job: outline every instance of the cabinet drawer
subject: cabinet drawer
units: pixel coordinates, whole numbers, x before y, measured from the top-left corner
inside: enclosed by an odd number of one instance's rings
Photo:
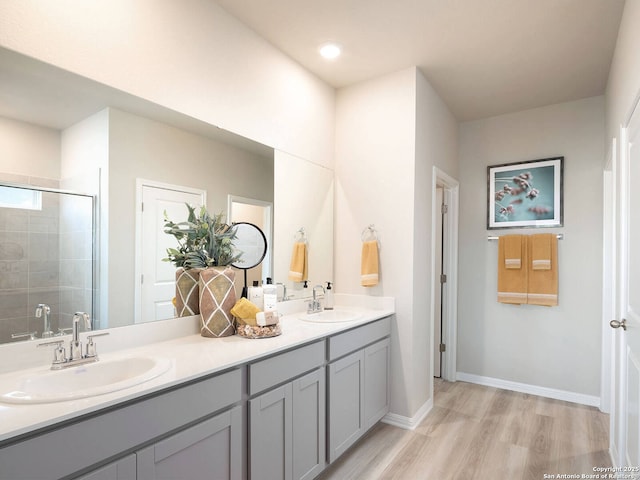
[[[325,345],[324,341],[319,341],[314,343],[283,353],[274,356],[249,365],[248,370],[248,384],[249,395],[254,395],[267,389],[292,379],[316,368],[324,364],[325,352]]]
[[[390,335],[391,327],[390,316],[382,319],[328,338],[329,359],[330,361],[362,348],[380,339]]]
[[[188,428],[161,441],[136,452],[137,462],[137,480],[166,479],[199,479],[234,480],[242,478],[242,406],[237,406]]]
[[[139,401],[125,404],[120,408],[103,413],[99,413],[49,432],[0,449],[0,480],[28,480],[61,478],[85,469],[156,438],[160,437],[185,425],[204,417],[241,400],[241,370],[237,369]]]

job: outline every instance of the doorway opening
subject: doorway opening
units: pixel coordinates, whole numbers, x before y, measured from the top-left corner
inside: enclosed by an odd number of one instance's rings
[[[273,244],[272,239],[273,203],[265,201],[233,195],[228,195],[228,213],[227,218],[230,223],[247,222],[257,226],[264,234],[267,241],[267,250],[264,259],[259,265],[248,272],[248,281],[250,286],[255,281],[263,281],[268,277],[272,277],[273,268],[272,261]]]
[[[433,392],[433,376],[452,382],[456,380],[457,294],[458,222],[459,198],[459,182],[436,167],[434,167],[432,186],[432,242],[431,339],[431,392]]]

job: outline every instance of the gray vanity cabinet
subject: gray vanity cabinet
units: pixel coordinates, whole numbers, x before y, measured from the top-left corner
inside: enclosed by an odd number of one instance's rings
[[[290,480],[292,476],[292,446],[293,442],[292,433],[292,387],[290,383],[272,390],[249,401],[250,429],[250,444],[249,449],[250,467],[249,471],[251,480],[270,479],[277,479]]]
[[[320,368],[292,382],[293,404],[293,479],[298,480],[309,480],[314,478],[325,468],[326,428],[326,377],[324,368]]]
[[[240,479],[242,470],[241,406],[232,409],[180,432],[137,452],[137,480],[203,480]]]
[[[329,451],[328,459],[331,464],[350,447],[365,432],[364,421],[363,396],[364,388],[364,352],[360,350],[329,364],[328,369],[329,401]]]
[[[242,413],[241,406],[237,407],[195,425],[113,463],[81,476],[75,480],[204,480],[242,479]]]
[[[329,358],[328,373],[328,459],[331,464],[352,445],[372,426],[388,412],[389,404],[390,319],[386,318],[329,338],[328,343]]]
[[[77,478],[76,480],[136,480],[136,454],[132,454],[126,457],[108,465],[100,468],[90,473]]]
[[[109,406],[57,424],[25,436],[0,443],[0,480],[47,480],[60,479],[93,480],[237,480],[310,480],[316,477],[389,411],[390,316],[265,357],[199,379],[172,386],[160,391]]]
[[[367,347],[364,351],[364,418],[365,432],[383,418],[389,410],[390,404],[390,391],[389,378],[390,356],[390,338],[385,339]]]
[[[325,351],[324,342],[320,341],[261,361],[249,366],[249,390],[252,397],[249,401],[249,475],[251,480],[264,480],[282,479],[309,480],[318,475],[325,467],[325,378],[324,363]]]
[[[188,471],[205,471],[216,451],[201,456],[204,446],[219,446],[235,452],[241,451],[243,440],[238,438],[245,425],[237,412],[242,400],[242,369],[235,369],[160,392],[154,395],[89,414],[20,441],[0,445],[0,480],[50,480],[64,478],[77,478],[83,480],[128,480],[156,478],[172,478],[161,476],[177,465],[187,465],[187,459],[194,459]],[[224,460],[230,475],[225,477],[191,476],[184,471],[176,478],[187,479],[227,478],[232,479],[241,478],[242,460],[232,455]],[[131,476],[131,457],[138,466]],[[105,459],[115,460],[105,465]]]

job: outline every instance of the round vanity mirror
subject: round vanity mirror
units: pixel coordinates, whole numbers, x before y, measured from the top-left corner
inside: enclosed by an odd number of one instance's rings
[[[238,253],[243,253],[238,261],[231,264],[233,267],[244,270],[244,286],[242,292],[242,297],[247,297],[247,270],[254,268],[260,264],[265,257],[267,250],[267,240],[262,230],[254,224],[247,222],[240,222],[232,224],[236,231],[236,238],[234,241],[234,246]]]

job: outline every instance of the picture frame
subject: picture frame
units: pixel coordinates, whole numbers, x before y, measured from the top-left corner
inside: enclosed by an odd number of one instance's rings
[[[497,165],[487,166],[487,229],[543,227],[563,227],[563,170],[564,156],[555,157]]]

